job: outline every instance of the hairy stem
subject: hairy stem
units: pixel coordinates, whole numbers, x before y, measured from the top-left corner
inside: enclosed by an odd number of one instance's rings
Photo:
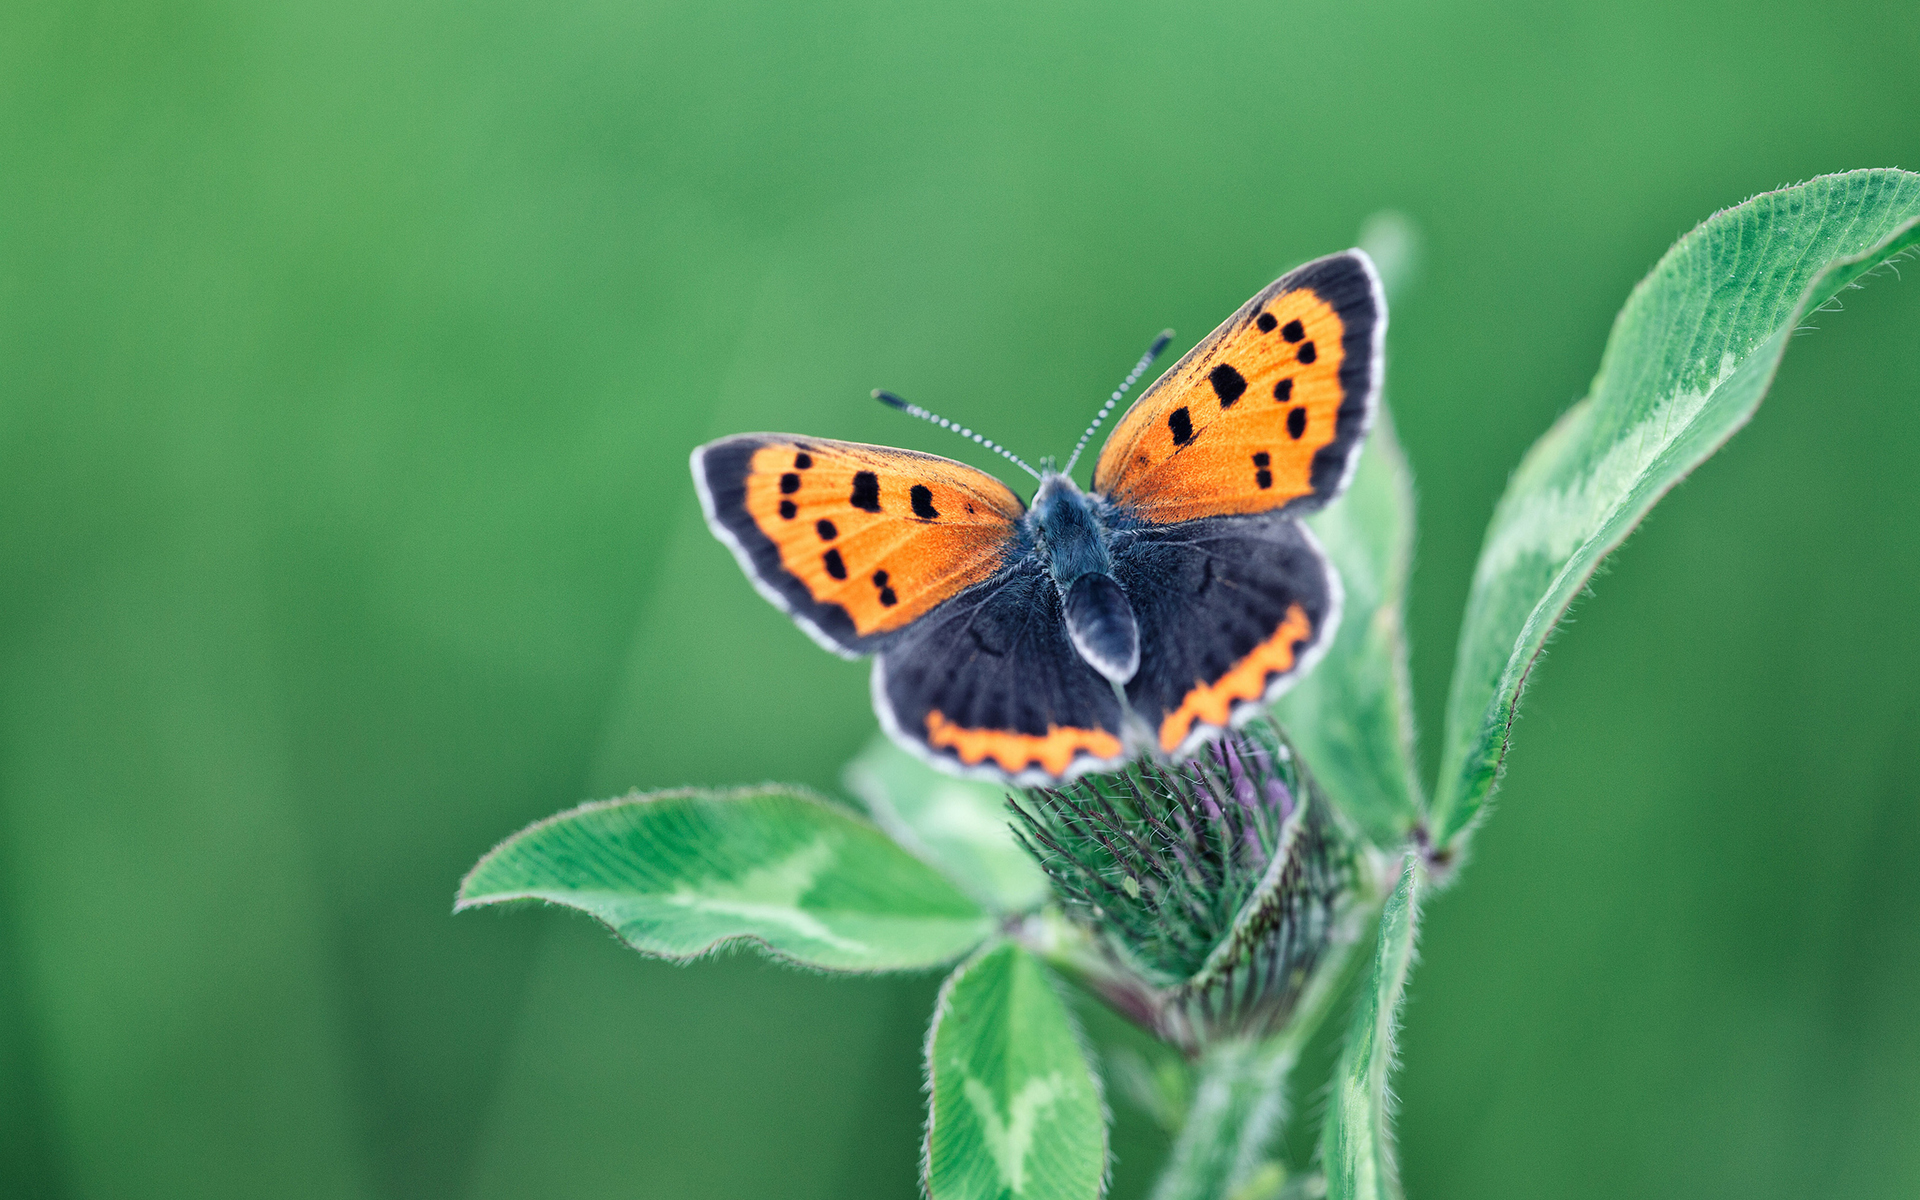
[[[1207,1047],[1199,1059],[1197,1080],[1188,1114],[1152,1194],[1152,1200],[1251,1200],[1268,1193],[1258,1184],[1269,1161],[1272,1143],[1286,1116],[1286,1080],[1300,1053],[1327,1016],[1358,958],[1351,940],[1341,939],[1328,949],[1330,959],[1304,993],[1285,1029],[1266,1040],[1226,1040]]]
[[[1200,1076],[1184,1126],[1153,1193],[1154,1200],[1215,1200],[1229,1196],[1250,1180],[1266,1161],[1268,1148],[1285,1115],[1285,1084],[1295,1056],[1292,1052],[1275,1053],[1268,1045],[1236,1040],[1210,1047],[1201,1058]]]

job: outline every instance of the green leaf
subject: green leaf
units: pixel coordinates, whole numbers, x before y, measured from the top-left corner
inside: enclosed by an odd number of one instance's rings
[[[959,886],[995,912],[1020,912],[1036,907],[1047,899],[1048,885],[1044,873],[1011,834],[1007,804],[1008,790],[1002,786],[955,778],[939,772],[880,734],[845,768],[844,783],[866,805],[876,823],[896,841],[942,871]]]
[[[1755,411],[1771,382],[1789,338],[1807,315],[1892,256],[1920,242],[1920,174],[1873,169],[1831,176],[1759,196],[1712,217],[1678,242],[1633,292],[1615,322],[1589,397],[1573,407],[1533,447],[1513,477],[1492,520],[1472,583],[1457,656],[1433,815],[1434,840],[1444,845],[1468,827],[1490,796],[1504,761],[1520,691],[1551,630],[1600,563],[1669,489],[1722,445]]]
[[[852,971],[905,970],[935,966],[965,954],[993,931],[993,921],[971,900],[868,823],[797,788],[770,786],[727,792],[677,790],[587,804],[531,826],[499,845],[478,863],[461,885],[456,909],[534,898],[579,909],[609,925],[626,943],[645,954],[680,960],[694,959],[737,939],[758,944],[778,957],[815,967]]]
[[[996,1200],[1009,1197],[1057,1200],[1100,1197],[1106,1180],[1107,1130],[1102,1098],[1074,1026],[1046,968],[1026,950],[1009,942],[988,949],[953,973],[941,991],[928,1044],[931,1103],[923,1168],[930,1200]]]
[[[1384,405],[1344,497],[1307,522],[1339,570],[1346,594],[1342,620],[1324,659],[1273,707],[1317,782],[1375,844],[1399,846],[1419,815],[1421,803],[1415,760],[1410,678],[1403,622],[1414,529],[1414,501],[1410,472]]]
[[[1372,974],[1354,1014],[1334,1079],[1334,1091],[1322,1135],[1321,1154],[1326,1174],[1328,1200],[1387,1200],[1401,1195],[1394,1162],[1387,1086],[1394,1061],[1394,1037],[1408,973],[1412,964],[1417,918],[1418,867],[1410,857],[1398,884],[1383,909]]]

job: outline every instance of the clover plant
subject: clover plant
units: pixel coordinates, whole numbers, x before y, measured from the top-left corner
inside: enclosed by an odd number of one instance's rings
[[[1464,614],[1432,791],[1417,776],[1403,615],[1414,531],[1413,486],[1384,411],[1345,496],[1309,521],[1345,581],[1346,615],[1323,662],[1259,719],[1182,765],[1146,761],[1058,789],[1017,792],[939,775],[881,738],[846,770],[864,813],[797,787],[662,792],[588,804],[525,829],[487,854],[460,885],[458,908],[536,899],[589,912],[641,953],[685,962],[743,942],[802,968],[841,972],[948,970],[925,1045],[929,1099],[921,1182],[932,1200],[1096,1198],[1109,1173],[1104,1088],[1066,1000],[1069,985],[1102,1000],[1170,1048],[1171,1071],[1116,1059],[1118,1081],[1176,1132],[1157,1200],[1313,1196],[1363,1200],[1399,1195],[1387,1090],[1422,902],[1452,875],[1500,780],[1521,691],[1551,632],[1603,560],[1672,486],[1719,448],[1758,408],[1793,333],[1811,313],[1920,243],[1920,174],[1863,169],[1764,194],[1714,215],[1671,247],[1618,313],[1590,392],[1537,441],[1514,473],[1485,537]],[[1291,1067],[1358,978],[1316,1154],[1307,1162],[1281,1162],[1276,1149]]]

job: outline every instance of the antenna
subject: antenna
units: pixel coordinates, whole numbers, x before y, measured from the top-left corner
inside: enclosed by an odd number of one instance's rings
[[[1043,477],[1033,467],[998,444],[971,430],[921,407],[910,403],[893,393],[877,388],[872,394],[874,398],[891,407],[955,432],[1001,455],[1038,480]]]
[[[1162,331],[1103,406],[1080,438],[1061,473],[1069,475],[1075,463],[1093,435],[1116,405],[1144,372],[1163,351],[1173,338],[1175,331],[1168,329]]]

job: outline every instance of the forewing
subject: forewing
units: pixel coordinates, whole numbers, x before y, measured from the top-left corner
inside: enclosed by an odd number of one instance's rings
[[[1047,785],[1091,771],[1115,769],[1126,760],[1121,704],[1111,685],[1081,658],[1069,641],[1057,587],[1037,556],[1021,557],[993,581],[969,591],[900,634],[876,658],[873,677],[874,706],[891,736],[944,769],[1028,786]]]
[[[1120,535],[1113,548],[1114,574],[1130,598],[1140,630],[1141,663],[1126,689],[1129,704],[1153,731],[1159,752],[1181,758],[1219,731],[1253,716],[1313,663],[1330,639],[1339,616],[1340,584],[1327,558],[1303,526],[1289,516],[1270,514],[1205,518],[1170,526],[1149,526]]]
[[[884,447],[779,434],[745,434],[712,442],[693,451],[692,470],[708,523],[717,537],[729,546],[758,589],[826,647],[851,658],[870,652],[942,602],[995,575],[1013,550],[1024,505],[1005,485],[972,467],[940,457]]]
[[[1368,255],[1355,249],[1307,263],[1260,292],[1152,385],[1116,425],[1095,466],[1093,488],[1157,524],[1223,514],[1250,514],[1285,508],[1297,515],[1328,502],[1341,490],[1370,423],[1380,385],[1386,312],[1379,281]]]

